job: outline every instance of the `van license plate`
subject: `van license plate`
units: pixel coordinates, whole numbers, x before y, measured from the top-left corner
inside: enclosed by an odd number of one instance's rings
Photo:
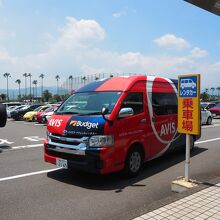
[[[214,117],[217,115],[214,113],[211,115]]]
[[[64,168],[64,169],[68,169],[68,165],[67,160],[63,159],[56,159],[56,163],[57,167]]]

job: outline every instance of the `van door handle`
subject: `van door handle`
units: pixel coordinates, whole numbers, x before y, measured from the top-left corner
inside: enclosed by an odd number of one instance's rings
[[[146,119],[142,119],[141,121],[140,119],[140,123],[145,123],[146,121]]]

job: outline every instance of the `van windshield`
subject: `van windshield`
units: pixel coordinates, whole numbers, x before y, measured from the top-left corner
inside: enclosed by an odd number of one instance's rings
[[[100,115],[101,113],[101,109],[104,107],[108,108],[110,114],[113,109],[121,94],[121,92],[87,92],[85,93],[76,93],[66,100],[57,111],[56,114],[84,114],[88,115],[90,114],[97,115],[95,114]]]

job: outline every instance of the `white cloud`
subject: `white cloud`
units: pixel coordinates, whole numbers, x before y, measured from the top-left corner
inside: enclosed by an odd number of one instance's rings
[[[154,40],[154,41],[159,47],[169,49],[181,50],[186,49],[190,47],[190,45],[185,39],[178,37],[174,36],[176,35],[171,34],[167,34],[163,36],[161,36],[161,37]]]
[[[1,30],[0,33],[0,40],[4,40],[10,38],[14,38],[16,35],[17,34],[13,31],[9,31],[11,32]]]
[[[193,48],[186,56],[156,55],[145,55],[139,52],[133,51],[129,51],[125,53],[121,53],[105,50],[98,48],[98,43],[106,37],[105,30],[94,20],[78,20],[72,17],[67,17],[66,25],[58,30],[58,37],[53,36],[49,33],[44,33],[44,37],[48,38],[48,49],[41,53],[28,55],[20,57],[11,56],[6,49],[0,49],[0,72],[10,72],[12,76],[10,83],[10,88],[17,88],[14,82],[18,77],[23,81],[22,73],[30,71],[33,75],[33,79],[38,77],[40,73],[45,73],[45,86],[52,85],[56,85],[55,74],[60,74],[61,80],[66,80],[69,74],[77,75],[84,74],[88,75],[102,72],[111,73],[139,73],[176,78],[178,75],[186,73],[201,73],[202,77],[202,84],[207,83],[214,86],[218,77],[220,65],[220,61],[214,64],[210,63],[201,63],[198,58],[206,56],[207,52],[199,48]],[[176,42],[185,42],[184,40],[178,40],[172,44],[176,48],[185,48],[190,44],[186,42],[185,47]],[[5,88],[5,81],[0,82],[0,87]],[[179,39],[181,38],[177,38],[174,35],[174,39]]]
[[[60,35],[59,39],[55,41],[53,45],[50,45],[54,48],[58,48],[61,47],[68,50],[73,48],[77,46],[83,47],[87,47],[96,43],[105,38],[105,32],[103,28],[94,20],[83,20],[85,19],[78,20],[73,17],[66,17],[67,21],[67,23],[64,27],[59,30],[60,31]]]
[[[120,12],[116,12],[112,14],[113,17],[118,18],[122,16],[122,13]]]
[[[205,50],[203,50],[197,47],[194,47],[190,52],[190,56],[193,58],[203,58],[208,56],[208,52]]]

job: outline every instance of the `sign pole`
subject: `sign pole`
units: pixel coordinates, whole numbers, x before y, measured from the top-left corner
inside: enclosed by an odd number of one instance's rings
[[[188,183],[189,179],[189,174],[190,158],[190,134],[186,134],[186,152],[185,167],[185,179]]]

